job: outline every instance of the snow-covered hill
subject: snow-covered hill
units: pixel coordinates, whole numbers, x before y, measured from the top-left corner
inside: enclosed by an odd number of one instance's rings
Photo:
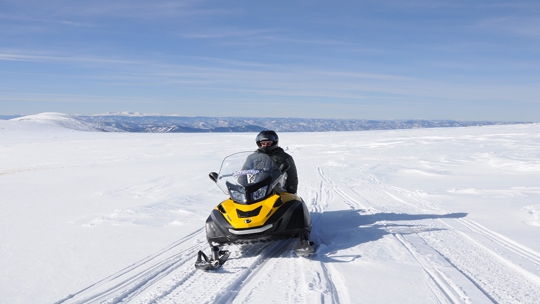
[[[65,128],[73,130],[84,131],[122,131],[111,127],[102,127],[95,123],[85,121],[75,116],[61,113],[50,112],[40,113],[41,114],[23,116],[11,119],[13,121],[18,121],[37,124],[42,125]]]
[[[313,238],[318,246],[316,255],[308,259],[296,257],[292,252],[295,240],[231,247],[232,256],[222,269],[214,272],[196,271],[193,266],[198,249],[208,250],[204,233],[204,222],[211,209],[225,197],[207,176],[208,172],[218,170],[223,157],[238,151],[253,150],[255,133],[199,134],[188,133],[160,134],[81,132],[55,127],[27,128],[28,121],[0,121],[0,303],[458,303],[538,303],[540,293],[540,124],[459,128],[325,133],[280,133],[280,143],[295,159],[299,172],[299,193],[309,206],[313,220]]]

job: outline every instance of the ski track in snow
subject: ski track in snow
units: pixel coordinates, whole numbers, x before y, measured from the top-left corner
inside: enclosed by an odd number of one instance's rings
[[[540,297],[540,277],[523,269],[518,263],[510,259],[504,253],[500,254],[475,240],[478,236],[471,235],[457,230],[460,223],[469,231],[492,242],[489,246],[499,245],[523,259],[535,264],[538,270],[540,265],[540,254],[529,248],[488,229],[471,220],[463,218],[454,218],[442,216],[438,219],[432,220],[425,232],[420,232],[409,231],[405,234],[400,233],[391,227],[387,228],[411,253],[434,282],[439,291],[433,290],[440,302],[461,303],[493,302],[498,303],[536,303]],[[366,198],[369,202],[385,201],[385,209],[394,204],[396,211],[412,214],[419,212],[440,212],[449,213],[418,197],[415,193],[392,186],[386,184],[369,174],[364,172],[367,181],[376,185],[379,189],[357,193],[360,196],[378,195],[378,198]],[[347,195],[344,199],[351,201]],[[509,287],[509,281],[514,281]]]
[[[250,280],[255,274],[255,269],[259,268],[274,256],[282,255],[284,250],[288,249],[291,241],[282,241],[271,243],[251,244],[239,246],[233,246],[231,257],[223,267],[215,271],[204,272],[194,268],[194,263],[199,250],[208,250],[206,242],[197,242],[198,244],[176,252],[175,248],[197,239],[204,239],[204,229],[200,229],[156,254],[141,261],[87,288],[56,303],[187,303],[226,303],[233,299],[244,284]],[[210,290],[218,292],[207,292]]]
[[[55,304],[68,303],[121,303],[130,301],[132,298],[146,289],[152,284],[191,261],[201,246],[195,245],[179,251],[175,252],[176,247],[180,247],[197,237],[203,236],[203,229],[199,229],[157,253],[138,262],[88,287],[57,302]]]
[[[431,220],[427,228],[415,228],[407,227],[403,229],[381,222],[385,227],[410,253],[418,262],[432,281],[432,291],[440,302],[445,303],[499,302],[504,303],[535,303],[539,297],[540,277],[525,270],[504,257],[479,244],[463,233],[458,232],[444,221],[446,211],[432,205],[411,193],[401,189],[385,184],[371,175],[364,172],[361,192],[357,192],[354,187],[348,187],[351,191],[368,203],[377,203],[388,212],[415,214],[419,212],[426,213],[430,212],[443,213],[439,219]],[[471,231],[480,235],[533,263],[539,265],[539,254],[530,249],[467,219],[455,218],[454,221],[466,227]],[[373,215],[379,213],[375,206],[368,207],[353,198],[326,176],[323,169],[319,166],[317,170],[324,184],[340,197],[351,210],[363,209]],[[519,282],[514,287],[520,290],[522,297],[516,298],[516,293],[508,289],[508,281],[504,278],[513,279],[519,278]],[[477,250],[476,255],[470,256],[471,248]],[[504,279],[492,279],[494,268],[497,273],[495,277]],[[408,197],[403,200],[397,196]]]
[[[332,205],[335,209],[335,202],[340,201],[346,209],[376,217],[382,214],[405,214],[410,216],[410,220],[403,220],[398,224],[383,218],[375,223],[383,226],[390,236],[412,256],[424,272],[434,297],[441,303],[535,303],[540,297],[540,277],[520,267],[517,258],[540,267],[540,254],[473,221],[434,206],[414,193],[387,184],[366,172],[361,172],[356,179],[332,180],[323,166],[314,164],[319,180],[304,197],[313,215],[313,225],[312,238],[321,250],[326,246],[319,217]],[[193,269],[198,249],[208,251],[203,229],[199,229],[159,252],[56,303],[252,303],[262,298],[268,303],[352,303],[346,284],[340,280],[338,272],[332,263],[325,263],[325,254],[320,250],[311,258],[299,258],[292,252],[297,240],[286,240],[269,243],[230,246],[231,256],[221,269],[206,272]],[[269,280],[280,283],[283,288],[278,290],[265,288],[265,283]],[[505,251],[494,251],[495,246]]]

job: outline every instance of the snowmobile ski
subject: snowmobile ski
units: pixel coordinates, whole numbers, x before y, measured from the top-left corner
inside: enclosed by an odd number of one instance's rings
[[[202,251],[198,251],[198,257],[195,266],[197,269],[204,270],[215,270],[219,268],[226,262],[230,255],[230,252],[227,250],[219,250],[218,247],[212,247],[212,257],[210,258]]]
[[[303,242],[298,243],[298,244],[295,248],[295,252],[298,256],[303,257],[307,257],[311,255],[315,252],[314,245],[313,247],[314,243],[313,242],[309,242],[305,241]]]

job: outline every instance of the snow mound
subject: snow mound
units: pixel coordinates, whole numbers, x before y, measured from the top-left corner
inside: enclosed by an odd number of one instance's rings
[[[528,211],[527,212],[534,218],[532,220],[526,221],[524,223],[530,226],[533,226],[540,227],[540,204],[539,205],[535,205],[525,206],[522,208]]]
[[[21,121],[37,123],[59,127],[75,130],[84,131],[103,131],[100,127],[84,121],[80,119],[75,116],[61,113],[50,112],[47,112],[34,115],[30,115],[11,119],[11,121]]]

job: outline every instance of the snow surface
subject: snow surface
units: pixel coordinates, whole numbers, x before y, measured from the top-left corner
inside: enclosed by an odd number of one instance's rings
[[[154,134],[82,132],[64,128],[57,123],[38,123],[20,119],[0,122],[0,303],[427,303],[538,303],[540,294],[540,124],[459,128],[319,133],[280,133],[280,143],[295,159],[299,173],[299,192],[310,208],[314,224],[312,236],[318,246],[316,255],[310,258],[297,258],[293,252],[295,240],[230,247],[231,257],[222,269],[212,272],[196,271],[193,266],[198,249],[208,251],[204,231],[204,222],[211,209],[226,197],[206,175],[219,169],[223,157],[235,152],[253,150],[255,133],[191,134]]]

